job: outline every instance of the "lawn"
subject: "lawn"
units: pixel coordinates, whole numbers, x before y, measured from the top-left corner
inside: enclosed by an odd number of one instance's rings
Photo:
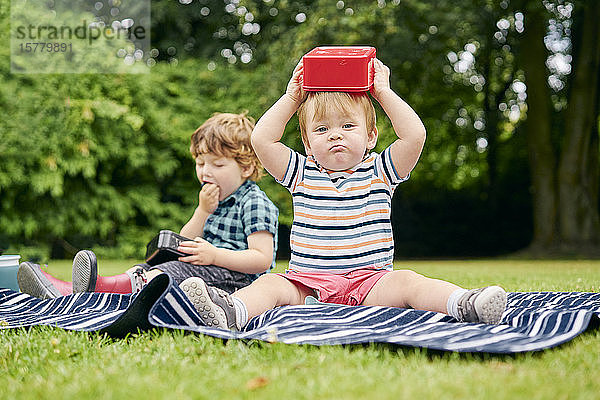
[[[384,345],[322,347],[230,341],[226,343],[218,339],[172,331],[154,331],[117,341],[99,335],[42,327],[28,330],[0,331],[0,399],[43,399],[74,398],[80,399],[129,398],[226,399],[237,398],[298,399],[426,399],[465,398],[488,399],[586,399],[597,398],[600,391],[600,329],[592,330],[557,348],[542,352],[505,356],[478,355],[434,352],[418,349]],[[567,291],[600,291],[600,261],[528,261],[498,260],[409,261],[396,263],[396,268],[410,268],[427,275],[450,280],[468,288],[497,282],[510,291],[562,290]],[[120,272],[132,265],[131,261],[107,261],[100,264],[101,273],[106,275]],[[64,260],[50,263],[49,271],[66,279],[70,274],[70,264]]]

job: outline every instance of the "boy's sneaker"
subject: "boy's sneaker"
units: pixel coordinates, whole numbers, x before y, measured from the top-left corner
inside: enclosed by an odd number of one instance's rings
[[[507,296],[505,290],[498,286],[491,286],[483,288],[468,290],[458,301],[458,313],[462,317],[458,320],[466,322],[476,322],[488,324],[498,324],[506,307]]]
[[[73,277],[73,293],[91,292],[95,291],[98,273],[97,260],[96,256],[91,250],[80,250],[75,256],[73,260],[72,279]]]
[[[201,320],[208,326],[224,329],[236,330],[236,313],[233,300],[229,294],[223,290],[214,287],[210,287],[200,278],[194,276],[183,281],[179,286],[189,299],[200,316]]]
[[[17,281],[21,292],[25,293],[40,299],[50,299],[62,296],[60,292],[44,274],[39,265],[31,262],[22,262],[19,266],[17,273]]]

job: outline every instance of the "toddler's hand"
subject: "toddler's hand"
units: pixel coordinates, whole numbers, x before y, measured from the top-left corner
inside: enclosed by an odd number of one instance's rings
[[[301,60],[297,65],[294,70],[291,78],[287,86],[286,93],[289,97],[293,99],[298,105],[303,102],[306,96],[306,92],[302,89],[303,79],[303,64]]]
[[[373,85],[370,91],[372,95],[375,99],[379,101],[381,94],[386,90],[390,89],[390,80],[389,82],[390,74],[390,69],[379,60],[376,58],[373,60],[374,64],[374,76]]]
[[[218,206],[219,200],[220,191],[219,187],[215,184],[209,183],[205,183],[202,188],[199,194],[199,207],[208,214],[212,214]]]
[[[216,257],[216,247],[200,237],[196,237],[193,241],[185,241],[180,243],[177,249],[184,253],[190,254],[189,256],[179,257],[178,260],[183,262],[187,262],[196,265],[213,265]]]

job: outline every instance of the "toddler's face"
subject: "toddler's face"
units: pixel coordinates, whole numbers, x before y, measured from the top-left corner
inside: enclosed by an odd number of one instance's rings
[[[219,202],[226,198],[241,186],[250,175],[251,171],[247,169],[242,168],[235,159],[221,156],[209,153],[199,155],[196,159],[196,171],[197,177],[201,184],[214,184],[218,186],[220,191]]]
[[[340,171],[349,169],[361,162],[367,149],[371,149],[375,146],[377,138],[376,131],[367,132],[366,123],[366,117],[364,111],[358,104],[354,104],[351,109],[344,112],[337,108],[332,112],[322,118],[310,121],[306,124],[307,142],[305,146],[307,154],[312,154],[319,164],[328,170]]]

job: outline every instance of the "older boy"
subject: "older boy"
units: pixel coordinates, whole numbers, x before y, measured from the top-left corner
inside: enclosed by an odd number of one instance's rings
[[[495,286],[468,291],[448,282],[429,278],[407,270],[393,271],[393,241],[390,215],[392,194],[397,185],[407,179],[421,153],[425,138],[425,129],[416,113],[389,86],[389,69],[376,59],[374,85],[371,92],[390,118],[398,139],[380,154],[369,153],[375,146],[378,134],[375,125],[375,112],[367,93],[353,94],[334,92],[319,92],[306,95],[301,89],[303,68],[301,64],[296,67],[286,92],[260,119],[252,133],[252,143],[259,158],[269,173],[293,193],[294,219],[290,240],[292,253],[287,274],[268,274],[230,296],[206,285],[200,278],[190,278],[180,285],[207,323],[230,329],[242,329],[248,319],[276,306],[303,304],[307,296],[315,296],[324,302],[354,305],[379,305],[428,310],[450,314],[460,321],[498,323],[505,308],[506,294],[502,288]],[[299,117],[301,133],[307,156],[296,153],[280,142],[286,124],[296,110]],[[211,310],[216,318],[206,317]]]
[[[95,291],[99,292],[130,293],[139,291],[147,281],[164,272],[168,273],[178,284],[192,276],[200,277],[210,284],[230,292],[247,285],[274,266],[277,241],[278,209],[260,189],[255,182],[262,174],[262,167],[250,144],[250,136],[255,124],[244,114],[216,113],[197,129],[192,136],[190,150],[196,162],[196,175],[202,185],[197,206],[191,218],[181,229],[181,235],[195,239],[180,243],[179,250],[190,255],[152,267],[146,264],[141,264],[130,269],[126,273],[113,276],[98,276],[96,255],[88,250],[82,250],[74,257],[72,292]],[[38,297],[49,298],[70,293],[71,283],[58,280],[40,269],[37,265],[25,261],[19,268],[18,279],[21,290]]]

